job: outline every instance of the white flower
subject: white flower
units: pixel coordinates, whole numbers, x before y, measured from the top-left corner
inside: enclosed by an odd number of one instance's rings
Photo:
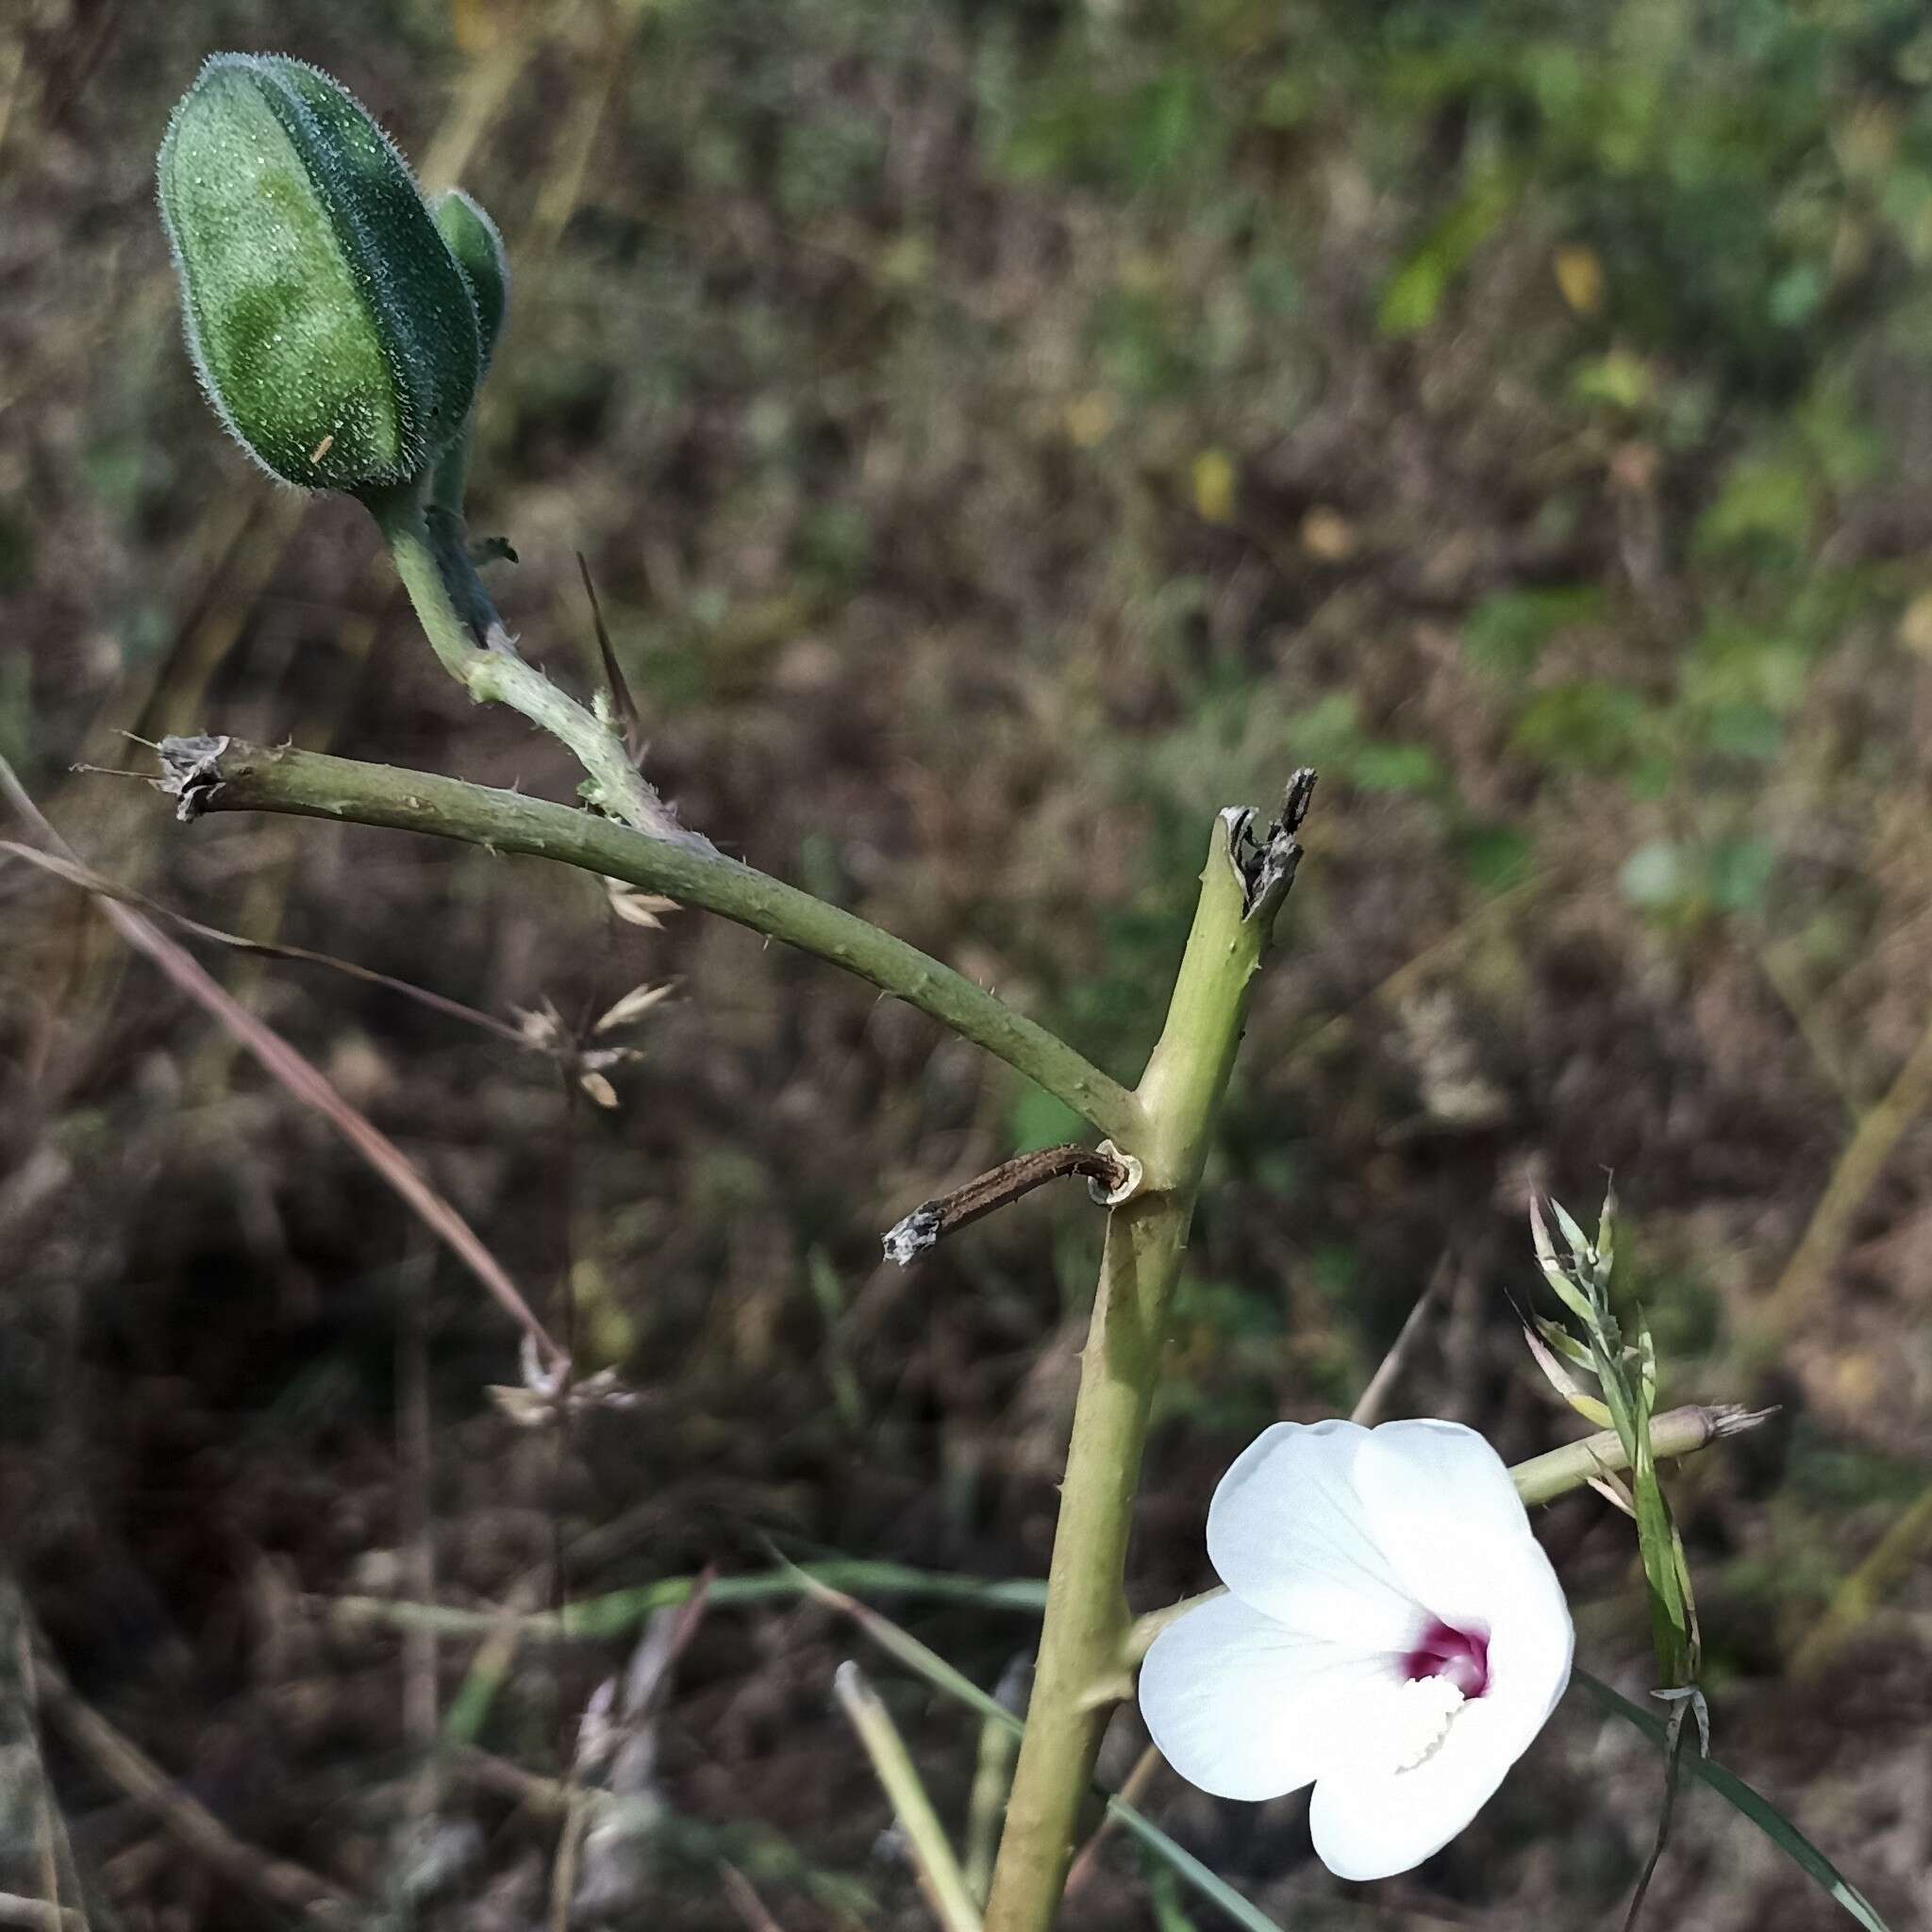
[[[1483,1438],[1455,1423],[1407,1420],[1370,1428],[1330,1421],[1269,1427],[1235,1463],[1217,1488],[1207,1521],[1208,1555],[1229,1592],[1191,1608],[1157,1638],[1141,1670],[1140,1705],[1156,1744],[1185,1779],[1218,1796],[1261,1801],[1313,1784],[1310,1824],[1315,1851],[1337,1876],[1360,1881],[1402,1873],[1435,1853],[1469,1823],[1538,1733],[1568,1683],[1574,1638],[1566,1603],[1504,1464]]]

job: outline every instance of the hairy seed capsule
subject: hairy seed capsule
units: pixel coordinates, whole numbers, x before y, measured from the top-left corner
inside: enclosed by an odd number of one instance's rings
[[[449,190],[429,204],[435,223],[469,285],[477,316],[482,368],[488,369],[507,312],[509,275],[505,246],[498,227],[479,203],[462,190]]]
[[[233,434],[271,473],[298,487],[353,491],[379,489],[414,478],[464,423],[480,374],[476,306],[401,156],[359,104],[326,75],[291,58],[219,55],[209,59],[172,117],[158,159],[159,202],[181,281],[186,339],[207,394]]]

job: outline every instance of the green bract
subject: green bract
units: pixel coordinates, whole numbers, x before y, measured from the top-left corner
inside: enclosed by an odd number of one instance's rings
[[[509,276],[507,255],[499,229],[481,205],[462,190],[449,190],[430,203],[434,222],[469,284],[476,313],[480,341],[481,364],[487,370],[507,311]]]
[[[238,440],[272,473],[299,487],[355,491],[399,484],[418,475],[466,420],[482,364],[475,308],[466,278],[444,243],[400,154],[360,106],[325,73],[288,58],[219,55],[209,59],[173,115],[158,158],[159,201],[181,280],[187,342],[208,397]]]

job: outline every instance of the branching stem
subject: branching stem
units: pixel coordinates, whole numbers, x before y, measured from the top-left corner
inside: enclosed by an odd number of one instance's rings
[[[648,836],[709,853],[709,841],[683,827],[634,762],[619,732],[607,721],[573,699],[539,669],[520,658],[471,562],[462,520],[441,508],[425,508],[414,491],[370,504],[413,608],[441,665],[476,701],[504,703],[564,743],[584,769],[587,801]]]
[[[170,739],[162,743],[163,787],[176,794],[184,819],[209,810],[265,810],[419,831],[509,853],[552,858],[706,909],[845,968],[985,1049],[1058,1098],[1126,1150],[1141,1138],[1141,1113],[1134,1096],[1058,1037],[919,949],[861,919],[705,846],[652,837],[589,811],[428,774],[228,739]]]
[[[990,1051],[1089,1120],[1138,1170],[1131,1191],[1111,1209],[1069,1450],[1032,1699],[987,1908],[986,1932],[1048,1932],[1057,1913],[1101,1735],[1119,1689],[1130,1619],[1123,1584],[1132,1511],[1173,1291],[1180,1273],[1202,1171],[1242,1029],[1252,984],[1301,854],[1294,834],[1307,809],[1314,774],[1296,773],[1278,819],[1257,840],[1252,811],[1229,810],[1216,819],[1195,915],[1163,1029],[1138,1091],[1129,1093],[1056,1037],[940,963],[859,918],[739,864],[681,826],[640,773],[610,719],[581,707],[519,657],[473,572],[460,519],[410,491],[371,505],[438,659],[477,701],[504,701],[566,744],[586,772],[585,798],[608,817],[422,774],[219,739],[166,741],[163,780],[187,820],[207,809],[261,808],[411,829],[562,860],[711,911],[844,966]]]

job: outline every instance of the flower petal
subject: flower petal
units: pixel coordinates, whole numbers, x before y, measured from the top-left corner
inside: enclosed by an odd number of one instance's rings
[[[1457,1424],[1420,1419],[1386,1424],[1374,1429],[1359,1453],[1352,1475],[1361,1504],[1366,1532],[1379,1547],[1398,1587],[1443,1621],[1458,1628],[1492,1627],[1498,1574],[1525,1559],[1524,1545],[1535,1546],[1527,1517],[1505,1463],[1483,1437]]]
[[[1466,1706],[1453,1719],[1449,1735],[1432,1757],[1410,1770],[1393,1771],[1353,1765],[1320,1776],[1310,1806],[1310,1832],[1317,1854],[1335,1876],[1353,1881],[1379,1879],[1408,1871],[1443,1847],[1473,1821],[1534,1735],[1523,1736],[1511,1713],[1484,1697]]]
[[[1496,1574],[1487,1659],[1489,1684],[1476,1707],[1491,1709],[1507,1739],[1514,1739],[1513,1755],[1521,1755],[1545,1723],[1569,1684],[1574,1653],[1574,1626],[1560,1585],[1544,1552],[1532,1537],[1526,1537],[1516,1564]]]
[[[1190,1610],[1158,1636],[1141,1668],[1139,1704],[1154,1741],[1183,1778],[1216,1796],[1250,1800],[1273,1798],[1309,1784],[1333,1758],[1362,1699],[1391,1675],[1393,1659],[1299,1635],[1230,1595],[1211,1599]]]
[[[1541,1548],[1525,1528],[1518,1540],[1492,1550],[1493,1565],[1485,1576],[1488,1684],[1482,1694],[1458,1709],[1435,1755],[1408,1771],[1369,1769],[1359,1754],[1321,1775],[1311,1807],[1311,1830],[1317,1853],[1337,1875],[1351,1879],[1380,1878],[1409,1869],[1440,1849],[1472,1820],[1541,1728],[1570,1680],[1574,1630],[1559,1584]],[[1371,1697],[1362,1706],[1363,1728],[1372,1727],[1387,1704]]]
[[[1217,1573],[1236,1597],[1295,1632],[1366,1652],[1407,1652],[1429,1621],[1379,1546],[1357,1486],[1357,1472],[1373,1432],[1342,1420],[1311,1424],[1279,1424],[1268,1429],[1236,1460],[1215,1491],[1208,1519],[1208,1549]]]

